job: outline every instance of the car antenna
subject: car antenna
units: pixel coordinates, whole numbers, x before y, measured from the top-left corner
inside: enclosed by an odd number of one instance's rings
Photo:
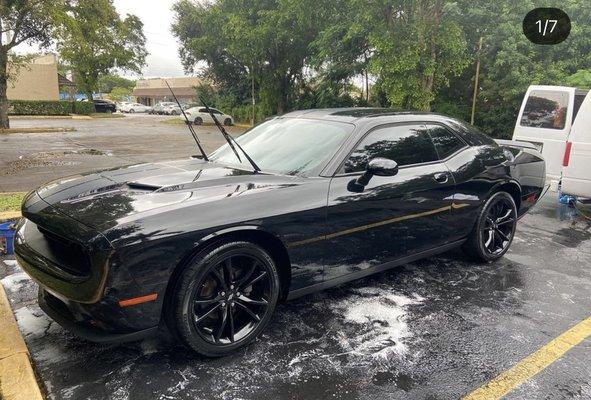
[[[201,96],[200,100],[213,120],[215,124],[220,131],[239,160],[241,162],[242,162],[240,157],[233,144],[234,143],[241,151],[247,159],[252,166],[255,172],[256,173],[262,171],[259,167],[233,137],[227,133],[225,129],[221,124],[215,115],[208,106],[205,102]]]
[[[165,82],[171,93],[173,97],[180,109],[185,119],[185,122],[203,157],[204,161],[209,161],[209,159],[203,148],[193,127],[184,110],[179,101],[168,82],[165,79]]]

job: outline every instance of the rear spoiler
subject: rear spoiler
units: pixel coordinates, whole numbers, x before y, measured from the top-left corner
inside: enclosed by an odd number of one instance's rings
[[[517,149],[521,149],[525,148],[530,149],[537,151],[538,149],[535,145],[529,142],[522,141],[508,140],[499,139],[495,139],[496,143],[501,146],[517,148]]]

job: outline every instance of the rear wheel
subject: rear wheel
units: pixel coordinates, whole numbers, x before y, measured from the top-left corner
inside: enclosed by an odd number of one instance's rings
[[[203,123],[203,119],[200,117],[196,117],[194,121],[194,124],[197,125],[202,125]]]
[[[130,113],[135,113],[135,110],[134,109],[130,109],[129,112]]]
[[[279,278],[274,261],[266,251],[253,243],[242,241],[220,243],[214,247],[210,247],[198,254],[184,271],[177,284],[171,303],[172,328],[186,345],[195,351],[206,356],[216,357],[228,354],[250,343],[264,330],[270,320],[279,296]]]
[[[479,260],[487,262],[495,261],[503,256],[508,250],[513,239],[516,227],[517,217],[517,211],[515,202],[511,195],[506,192],[496,192],[487,201],[481,211],[472,232],[463,247],[468,254]]]
[[[226,118],[224,121],[224,125],[227,126],[231,126],[232,124],[232,120],[230,118]]]

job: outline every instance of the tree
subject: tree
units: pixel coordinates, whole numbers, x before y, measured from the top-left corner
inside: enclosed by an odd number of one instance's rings
[[[459,75],[467,65],[465,36],[460,26],[449,16],[454,6],[452,2],[445,0],[407,0],[395,2],[384,0],[372,2],[368,8],[362,0],[356,0],[358,7],[362,11],[359,15],[362,25],[372,27],[369,38],[369,43],[375,50],[375,54],[370,61],[371,72],[379,77],[379,89],[384,92],[390,105],[411,109],[429,110],[438,89],[448,86],[450,76]]]
[[[582,89],[591,89],[591,70],[578,70],[577,72],[565,78],[564,83],[565,85],[574,87]]]
[[[577,0],[564,0],[559,6],[570,16],[572,23],[572,30],[568,39],[560,44],[549,46],[532,44],[522,33],[522,18],[538,4],[532,0],[516,2],[511,0],[501,0],[493,2],[486,0],[457,0],[458,4],[454,18],[459,26],[463,26],[469,45],[467,50],[473,60],[479,37],[483,37],[483,45],[481,56],[480,92],[477,103],[475,124],[482,128],[485,132],[496,137],[511,137],[515,124],[522,99],[528,86],[535,84],[555,85],[565,83],[568,76],[574,74],[581,69],[589,69],[591,65],[591,26],[588,22],[591,18],[591,3]],[[473,85],[465,84],[474,78],[474,68],[473,63],[459,79],[452,82],[452,91],[442,91],[435,103],[460,104],[469,104]]]
[[[113,100],[114,101],[125,101],[129,99],[132,94],[132,90],[126,87],[114,87],[108,94],[109,99]]]
[[[187,0],[181,0],[173,6],[176,17],[172,30],[181,43],[181,58],[185,67],[190,72],[200,61],[207,64],[206,77],[210,78],[224,93],[225,86],[238,88],[241,102],[252,96],[252,88],[256,87],[263,106],[269,114],[281,114],[287,110],[296,95],[297,82],[303,80],[303,69],[310,54],[309,46],[327,19],[325,14],[329,0],[314,1],[310,0],[295,1],[273,0],[221,0],[214,3],[198,3]]]
[[[11,50],[22,43],[36,43],[42,46],[48,46],[51,40],[52,20],[56,10],[62,6],[61,0],[2,0],[0,4],[0,128],[9,128],[7,91],[9,79],[24,62],[25,58],[12,54]]]
[[[122,19],[117,12],[111,0],[73,0],[62,15],[57,32],[57,48],[63,61],[68,63],[73,72],[78,88],[85,93],[88,99],[92,101],[92,94],[98,87],[99,78],[109,73],[115,67],[140,74],[147,54],[145,47],[145,37],[143,33],[143,24],[137,16],[129,15]]]
[[[131,92],[135,87],[136,81],[132,80],[113,74],[106,74],[98,78],[97,87],[98,91],[102,93],[111,93],[114,88],[128,88]]]

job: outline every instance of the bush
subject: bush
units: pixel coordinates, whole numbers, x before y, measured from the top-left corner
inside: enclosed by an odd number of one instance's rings
[[[96,112],[94,105],[94,103],[90,102],[82,101],[84,102],[72,102],[73,106],[72,112],[75,114],[88,115],[89,115]]]
[[[232,108],[230,114],[234,117],[235,122],[244,123],[250,123],[252,118],[252,105],[243,105],[237,106]],[[266,119],[267,117],[263,111],[261,107],[255,106],[255,124],[260,122]]]
[[[94,104],[89,102],[56,101],[21,100],[11,100],[9,103],[9,114],[14,115],[59,115],[82,114],[90,114],[95,112]]]

